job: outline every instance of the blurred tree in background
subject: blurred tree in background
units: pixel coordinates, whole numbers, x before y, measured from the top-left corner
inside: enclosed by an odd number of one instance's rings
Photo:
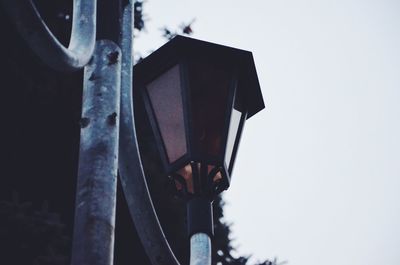
[[[2,9],[0,13],[2,40],[0,44],[1,52],[2,106],[1,155],[2,170],[0,192],[0,263],[7,265],[60,265],[69,264],[70,258],[76,181],[78,161],[82,83],[82,71],[74,73],[58,73],[44,65],[30,50],[18,34]],[[156,155],[153,137],[144,114],[141,102],[136,102],[136,114],[139,142],[149,186],[155,207],[162,225],[175,253],[182,264],[188,264],[189,256],[189,242],[187,238],[185,224],[185,204],[173,195],[173,188],[168,180],[160,177],[160,161]],[[150,265],[133,224],[120,185],[118,188],[115,248],[115,265],[133,264]],[[214,203],[215,235],[212,248],[213,264],[224,265],[248,265],[248,257],[233,257],[234,248],[230,239],[230,226],[223,221],[223,201],[219,196]],[[44,0],[34,0],[37,6],[50,29],[63,44],[67,45],[71,28],[72,10],[72,1],[68,0],[48,1]],[[138,32],[144,29],[143,2],[135,2],[135,27]],[[161,33],[167,40],[178,34],[192,34],[192,22],[177,31],[166,28]],[[273,264],[266,260],[262,265]]]

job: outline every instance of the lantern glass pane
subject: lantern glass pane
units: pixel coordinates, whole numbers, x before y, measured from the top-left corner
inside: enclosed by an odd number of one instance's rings
[[[230,164],[234,147],[238,132],[241,119],[242,113],[234,108],[233,107],[232,111],[229,128],[227,143],[225,157],[225,162],[228,168]]]
[[[195,147],[202,155],[207,155],[218,156],[222,154],[223,150],[223,139],[226,113],[228,101],[229,89],[231,84],[232,76],[231,72],[224,67],[208,62],[198,62],[189,64],[189,74],[190,96],[192,116],[193,136]]]
[[[166,151],[169,162],[172,163],[184,155],[187,151],[183,108],[181,79],[180,74],[180,68],[178,64],[161,75],[146,86],[146,87],[150,100]]]

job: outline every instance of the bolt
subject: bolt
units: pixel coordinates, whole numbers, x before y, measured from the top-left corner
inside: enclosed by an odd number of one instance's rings
[[[107,57],[109,61],[108,65],[110,65],[114,64],[118,62],[119,54],[119,52],[117,51],[113,52],[112,52],[107,55]]]
[[[110,114],[107,118],[108,123],[113,126],[114,125],[116,124],[116,120],[117,114],[115,111],[114,113]]]

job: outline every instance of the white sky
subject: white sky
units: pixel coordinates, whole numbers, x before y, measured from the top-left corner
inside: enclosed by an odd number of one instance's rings
[[[227,220],[233,222],[233,236],[236,240],[239,254],[253,254],[254,260],[277,257],[294,265],[399,265],[400,259],[400,125],[400,1],[391,0],[257,0],[240,1],[150,0],[144,6],[151,19],[147,24],[149,33],[141,35],[136,42],[136,50],[147,51],[159,47],[163,42],[159,29],[166,25],[173,28],[196,17],[193,37],[248,50],[253,52],[267,108],[247,122],[242,140],[231,187],[224,196],[229,204],[225,209]]]

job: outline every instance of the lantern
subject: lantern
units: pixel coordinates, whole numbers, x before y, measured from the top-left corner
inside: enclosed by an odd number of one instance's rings
[[[146,110],[157,144],[165,175],[174,179],[176,188],[188,201],[188,215],[195,220],[197,215],[201,216],[208,215],[208,206],[215,196],[229,187],[238,148],[245,121],[264,108],[264,104],[252,55],[250,52],[181,36],[177,36],[169,42],[143,60],[134,67],[135,87],[143,98]],[[189,222],[189,229],[191,234],[203,228],[195,228],[203,225],[195,225],[191,230]]]

